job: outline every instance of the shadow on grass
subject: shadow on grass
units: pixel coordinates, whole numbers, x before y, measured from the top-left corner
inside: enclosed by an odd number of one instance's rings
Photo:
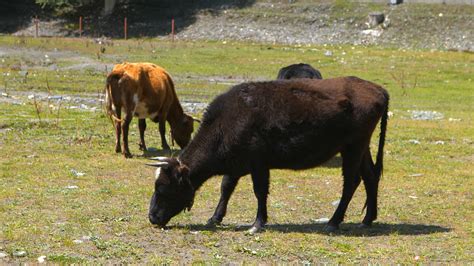
[[[337,155],[321,165],[318,167],[333,168],[341,168],[342,166],[342,157],[339,155]]]
[[[436,233],[451,232],[450,228],[435,225],[415,224],[407,224],[403,223],[399,224],[375,223],[370,228],[360,228],[358,223],[344,223],[340,225],[340,229],[334,233],[329,233],[325,231],[326,224],[316,223],[306,223],[304,224],[270,224],[266,226],[265,231],[269,231],[285,233],[311,233],[327,235],[331,234],[349,236],[370,236],[399,235],[426,235]],[[167,228],[186,229],[197,231],[245,231],[249,229],[251,225],[230,225],[214,226],[214,227],[203,224],[192,224],[190,225],[181,225],[171,226]]]

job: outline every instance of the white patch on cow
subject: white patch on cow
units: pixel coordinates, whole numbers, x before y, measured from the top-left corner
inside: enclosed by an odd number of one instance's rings
[[[134,94],[133,99],[134,105],[135,103],[135,108],[133,112],[134,116],[138,117],[140,119],[144,119],[150,117],[149,112],[148,114],[148,109],[145,103],[144,102],[140,102],[137,94]]]
[[[155,179],[158,179],[161,172],[161,167],[158,167],[155,172]]]

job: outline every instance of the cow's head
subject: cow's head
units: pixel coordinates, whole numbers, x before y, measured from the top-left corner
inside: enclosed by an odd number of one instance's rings
[[[152,159],[159,161],[147,165],[158,167],[155,174],[156,178],[154,192],[150,202],[149,215],[149,219],[151,223],[164,227],[169,221],[173,217],[184,210],[190,210],[192,206],[195,193],[189,178],[189,169],[180,163],[176,158],[157,157]]]
[[[186,114],[184,114],[181,120],[171,129],[172,131],[172,135],[178,145],[182,148],[184,148],[189,142],[191,138],[191,135],[194,130],[194,121],[200,122],[199,120],[192,117]]]

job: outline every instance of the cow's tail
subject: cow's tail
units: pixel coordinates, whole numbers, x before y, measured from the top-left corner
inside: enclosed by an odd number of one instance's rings
[[[113,100],[114,102],[113,91],[113,81],[120,78],[116,75],[111,73],[107,78],[106,80],[105,91],[105,110],[107,114],[113,122],[117,122],[121,123],[123,121],[119,118],[118,118],[116,113],[113,107],[114,105]]]
[[[379,138],[379,142],[378,149],[376,157],[376,161],[374,167],[374,177],[376,182],[378,183],[383,173],[383,157],[384,151],[383,153],[384,148],[386,133],[388,117],[389,100],[389,96],[387,92],[384,90],[385,103],[384,104],[384,111],[381,118],[381,127],[380,125],[381,130]],[[367,206],[367,200],[366,200],[361,213],[363,213]]]
[[[374,169],[375,175],[376,180],[379,181],[383,173],[383,162],[384,148],[386,133],[388,116],[389,102],[389,97],[388,93],[384,90],[385,102],[384,111],[381,118],[381,123],[380,130],[381,128],[379,139],[378,151],[376,156],[376,160]]]

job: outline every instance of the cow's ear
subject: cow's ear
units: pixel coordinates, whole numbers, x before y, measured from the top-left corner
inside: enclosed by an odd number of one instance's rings
[[[180,165],[178,168],[178,180],[180,185],[191,185],[191,183],[189,177],[189,169],[188,167],[184,165]]]

